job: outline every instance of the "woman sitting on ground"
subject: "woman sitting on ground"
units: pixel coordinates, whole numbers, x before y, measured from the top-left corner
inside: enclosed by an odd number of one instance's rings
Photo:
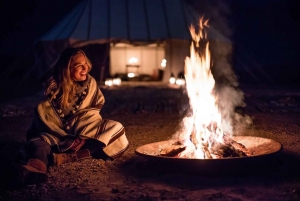
[[[22,166],[21,175],[22,182],[26,184],[45,182],[47,179],[46,171],[48,166],[53,164],[58,165],[63,163],[76,161],[82,158],[91,157],[98,159],[113,159],[119,157],[125,152],[129,145],[125,133],[124,127],[118,122],[101,118],[100,111],[105,101],[104,97],[95,80],[92,76],[88,74],[92,67],[91,63],[82,50],[74,48],[69,48],[64,51],[56,64],[51,70],[44,83],[45,88],[44,95],[44,100],[41,101],[36,108],[32,123],[26,134],[27,140],[27,151],[29,155],[29,160]]]

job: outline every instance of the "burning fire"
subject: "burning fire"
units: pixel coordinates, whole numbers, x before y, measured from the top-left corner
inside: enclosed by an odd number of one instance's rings
[[[226,144],[232,147],[243,149],[247,154],[247,150],[242,145],[231,140],[224,133],[222,127],[222,116],[218,107],[218,99],[213,92],[215,85],[215,81],[211,69],[212,63],[211,58],[211,54],[209,50],[209,43],[206,38],[206,34],[204,30],[204,26],[208,27],[207,22],[201,18],[200,21],[198,34],[193,26],[189,27],[193,41],[190,47],[190,57],[186,57],[185,62],[185,71],[186,87],[191,109],[191,114],[183,119],[184,128],[180,131],[178,144],[179,148],[177,146],[178,153],[175,157],[204,159],[211,158],[219,158],[224,157],[224,154],[219,151],[223,152],[226,150],[223,145]]]

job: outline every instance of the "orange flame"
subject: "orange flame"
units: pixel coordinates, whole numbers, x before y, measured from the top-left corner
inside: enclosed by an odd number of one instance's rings
[[[213,90],[215,85],[215,81],[211,71],[211,55],[209,49],[209,42],[204,40],[206,36],[202,28],[207,25],[208,19],[204,23],[201,17],[199,27],[199,32],[196,34],[195,28],[191,25],[190,30],[192,38],[196,45],[196,49],[193,41],[190,47],[190,57],[186,57],[185,62],[185,75],[187,92],[189,97],[190,105],[192,111],[191,116],[185,117],[183,121],[184,125],[184,130],[180,135],[181,141],[187,146],[186,150],[179,154],[179,157],[197,158],[202,159],[207,158],[205,148],[209,148],[214,140],[215,141],[222,142],[223,136],[223,131],[221,127],[222,120],[221,115],[218,109],[218,100],[213,94]],[[200,40],[204,41],[204,49],[200,45]],[[196,50],[200,49],[201,47],[203,50],[198,54]]]

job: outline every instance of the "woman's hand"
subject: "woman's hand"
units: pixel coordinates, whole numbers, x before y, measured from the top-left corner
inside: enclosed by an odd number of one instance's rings
[[[76,152],[85,144],[85,140],[80,138],[76,138],[73,144],[70,149],[75,152]]]

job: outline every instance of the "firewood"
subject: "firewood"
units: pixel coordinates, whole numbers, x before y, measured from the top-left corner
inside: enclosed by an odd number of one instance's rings
[[[207,146],[203,146],[202,149],[204,153],[204,158],[207,159],[212,159],[212,157],[209,150]]]
[[[242,144],[237,142],[225,134],[223,137],[223,142],[219,142],[215,141],[209,146],[209,142],[203,142],[197,147],[195,143],[195,145],[197,149],[201,149],[204,155],[204,159],[212,159],[236,157],[241,157],[250,156],[254,154],[249,150]],[[191,152],[183,152],[188,148],[178,141],[176,141],[176,142],[167,147],[163,148],[160,152],[160,156],[175,157],[192,158],[196,156]]]
[[[160,153],[161,156],[173,157],[177,156],[180,152],[184,151],[186,148],[185,146],[178,144],[180,145],[176,144],[173,144],[161,150]]]
[[[246,148],[243,144],[237,142],[228,136],[226,135],[225,134],[223,138],[225,143],[225,144],[230,145],[233,147],[234,147],[235,150],[238,150],[242,152],[247,156],[252,156],[253,154],[253,152],[252,152]]]
[[[217,158],[235,157],[242,157],[247,156],[244,152],[236,148],[230,143],[229,144],[229,140],[227,140],[227,141],[223,143],[215,142],[213,143],[211,148],[210,149],[210,153]]]

